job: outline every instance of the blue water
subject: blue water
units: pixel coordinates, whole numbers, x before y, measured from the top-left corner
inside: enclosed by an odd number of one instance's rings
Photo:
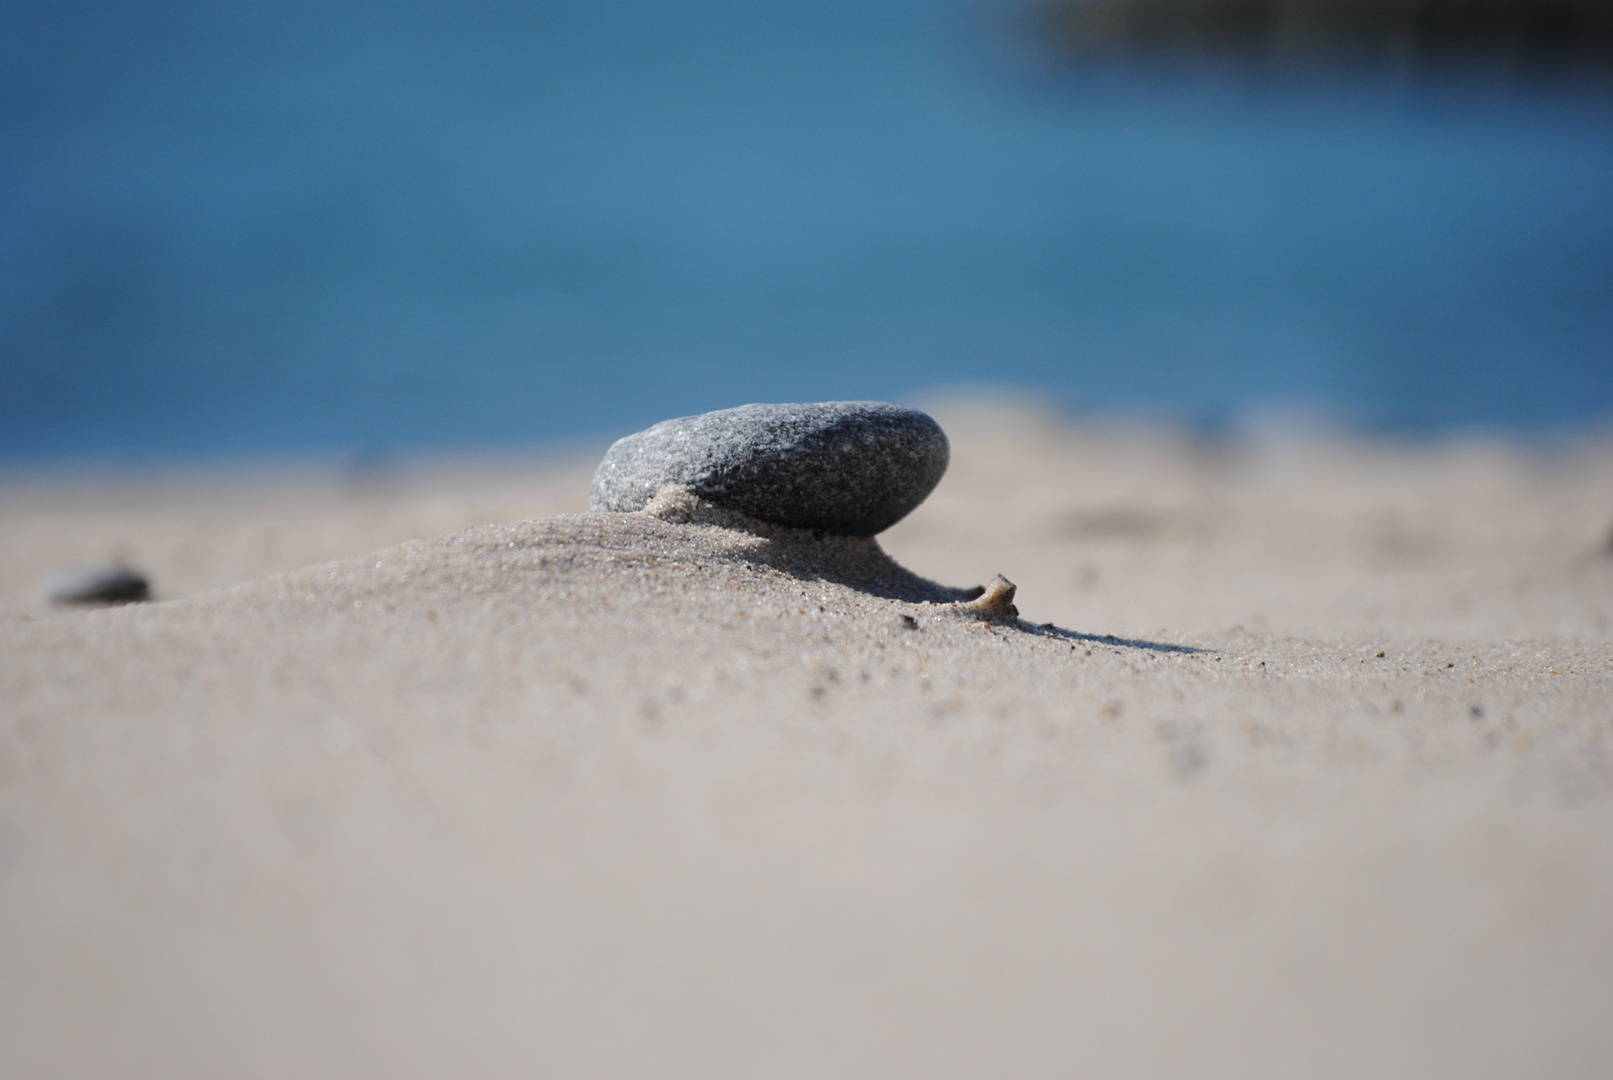
[[[538,441],[629,430],[667,416],[758,400],[913,397],[936,387],[983,384],[1024,388],[1075,408],[1144,410],[1214,427],[1271,402],[1315,407],[1361,426],[1424,433],[1479,427],[1529,433],[1595,425],[1613,418],[1613,93],[1458,76],[1413,82],[1373,73],[1258,75],[1209,68],[1050,70],[1023,48],[1006,5],[871,2],[765,3],[85,3],[0,1],[0,454],[10,458],[129,457]]]

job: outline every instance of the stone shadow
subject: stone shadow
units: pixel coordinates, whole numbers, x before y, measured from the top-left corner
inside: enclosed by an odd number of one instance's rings
[[[986,587],[952,588],[913,573],[884,552],[874,537],[850,537],[769,524],[711,504],[680,488],[667,488],[644,509],[655,517],[679,523],[713,525],[745,534],[750,540],[735,554],[744,561],[769,568],[801,581],[827,581],[878,597],[912,603],[965,604],[983,597]],[[1192,646],[1083,633],[1045,624],[1036,624],[1019,618],[989,619],[995,625],[1032,636],[1162,653],[1197,654],[1209,651]]]
[[[946,604],[972,600],[982,595],[985,588],[960,589],[949,587],[917,575],[886,555],[874,537],[852,537],[774,525],[710,504],[679,488],[666,488],[644,510],[663,520],[686,524],[713,525],[747,535],[747,542],[734,554],[747,562],[770,568],[803,581],[828,581],[875,596],[912,603]]]
[[[1034,624],[1021,620],[1018,629],[1030,635],[1091,644],[1098,644],[1163,653],[1188,654],[1197,655],[1216,651],[1198,647],[1139,639],[1123,638],[1111,635],[1095,635],[1061,628],[1051,624]]]

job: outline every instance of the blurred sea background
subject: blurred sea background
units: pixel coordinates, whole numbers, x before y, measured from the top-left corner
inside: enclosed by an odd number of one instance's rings
[[[992,387],[1070,409],[1145,414],[1216,433],[1276,412],[1416,437],[1477,430],[1531,438],[1604,428],[1613,415],[1613,89],[1595,64],[1569,71],[1464,53],[1447,64],[1392,49],[1273,60],[1234,48],[1070,49],[1049,9],[983,1],[443,3],[2,0],[0,21],[0,456],[12,461],[121,460],[545,443],[623,433],[667,417],[754,401],[917,398],[947,387]]]

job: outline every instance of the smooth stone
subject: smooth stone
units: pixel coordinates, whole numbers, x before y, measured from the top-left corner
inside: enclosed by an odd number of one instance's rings
[[[46,592],[51,601],[58,604],[74,604],[121,603],[145,601],[150,598],[149,582],[145,576],[125,565],[115,564],[106,566],[63,570],[51,575],[46,582]]]
[[[614,443],[595,472],[590,501],[594,511],[636,512],[667,487],[677,485],[714,504],[772,524],[854,536],[871,536],[891,526],[917,507],[938,484],[949,462],[949,443],[939,425],[923,412],[880,402],[831,402],[806,404],[754,404],[665,421]]]

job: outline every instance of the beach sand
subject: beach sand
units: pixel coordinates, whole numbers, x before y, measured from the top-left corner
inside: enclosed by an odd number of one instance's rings
[[[1613,447],[1592,440],[1545,451],[1478,439],[1413,445],[1270,427],[1213,445],[1143,423],[1065,423],[1021,406],[956,403],[933,408],[953,440],[953,467],[930,501],[874,544],[737,524],[684,505],[660,516],[584,514],[596,450],[523,459],[418,461],[342,473],[305,467],[8,476],[0,488],[0,1075],[23,1077],[655,1076],[660,1077],[1602,1077],[1613,1067]],[[39,583],[52,568],[118,556],[150,572],[159,602],[100,610],[49,608]],[[1000,572],[1018,584],[1018,623],[980,621],[945,602]]]

